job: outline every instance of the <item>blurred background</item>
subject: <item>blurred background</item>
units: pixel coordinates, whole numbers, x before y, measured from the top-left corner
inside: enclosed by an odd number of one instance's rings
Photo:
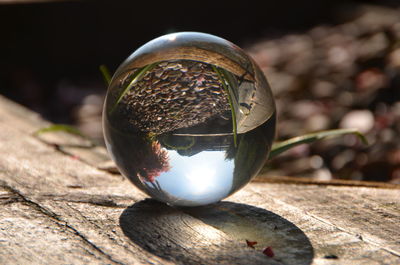
[[[197,31],[211,33],[229,40],[244,48],[261,67],[270,83],[277,102],[278,120],[277,139],[281,140],[309,132],[338,128],[357,128],[364,133],[370,142],[369,146],[362,145],[357,138],[351,135],[300,146],[270,161],[266,175],[305,177],[321,180],[340,178],[345,179],[400,183],[400,4],[398,0],[388,1],[310,1],[301,0],[261,1],[246,1],[239,4],[226,1],[87,1],[52,1],[0,0],[0,94],[20,103],[37,112],[52,122],[75,125],[84,133],[102,143],[101,112],[106,86],[98,69],[101,64],[106,64],[113,72],[125,58],[141,45],[158,36],[178,31]]]

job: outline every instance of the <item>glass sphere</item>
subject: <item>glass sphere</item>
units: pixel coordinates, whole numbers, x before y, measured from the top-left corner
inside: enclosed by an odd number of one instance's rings
[[[165,35],[146,43],[127,58],[117,70],[113,77],[109,87],[103,112],[103,124],[106,146],[121,173],[141,190],[156,199],[172,205],[183,206],[197,206],[217,202],[237,191],[249,182],[259,171],[266,161],[274,138],[275,126],[275,105],[270,88],[261,70],[247,54],[237,46],[226,40],[209,34],[193,32],[183,32]]]

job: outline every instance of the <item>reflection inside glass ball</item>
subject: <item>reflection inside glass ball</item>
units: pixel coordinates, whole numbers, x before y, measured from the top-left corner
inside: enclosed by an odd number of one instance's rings
[[[103,114],[103,124],[106,144],[110,154],[122,174],[132,181],[137,187],[152,197],[172,205],[187,206],[203,205],[216,202],[230,195],[248,183],[258,172],[265,163],[274,137],[275,125],[275,106],[268,83],[260,70],[250,58],[239,48],[226,40],[204,33],[185,32],[166,35],[149,42],[137,50],[119,67],[112,80],[108,91]]]

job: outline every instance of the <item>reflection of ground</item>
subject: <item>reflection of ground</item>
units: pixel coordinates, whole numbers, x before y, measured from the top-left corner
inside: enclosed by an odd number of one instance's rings
[[[229,149],[233,144],[233,135],[217,136],[206,136],[208,135],[200,136],[190,136],[184,135],[178,136],[170,134],[172,135],[167,135],[161,136],[159,140],[162,145],[169,150],[176,150],[180,155],[185,156],[191,156],[203,151],[224,151]]]
[[[300,264],[311,264],[314,254],[313,248],[307,236],[296,226],[287,220],[269,211],[248,205],[228,202],[224,202],[202,207],[177,209],[152,200],[146,200],[137,203],[126,209],[120,217],[120,225],[125,235],[142,248],[166,260],[183,264]],[[262,249],[267,246],[272,246],[275,254],[274,258],[268,258],[262,254]],[[257,241],[256,249],[252,249],[246,246],[246,240]]]
[[[189,127],[203,123],[211,117],[222,114],[229,110],[229,106],[221,84],[217,74],[213,70],[209,64],[196,61],[186,60],[172,60],[166,61],[158,62],[140,78],[122,99],[119,110],[123,112],[129,113],[129,119],[130,123],[143,132],[159,133],[166,133],[177,129]],[[124,87],[129,83],[132,78],[126,77],[122,85]]]

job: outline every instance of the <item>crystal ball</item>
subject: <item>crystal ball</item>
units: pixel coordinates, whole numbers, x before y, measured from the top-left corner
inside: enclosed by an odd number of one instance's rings
[[[113,76],[107,94],[103,112],[103,126],[106,145],[109,153],[121,173],[126,177],[138,188],[153,198],[174,206],[197,206],[218,202],[242,188],[256,175],[266,162],[275,135],[275,104],[268,82],[259,67],[244,51],[234,44],[217,36],[195,32],[181,32],[162,36],[146,43],[129,56],[119,67]]]

